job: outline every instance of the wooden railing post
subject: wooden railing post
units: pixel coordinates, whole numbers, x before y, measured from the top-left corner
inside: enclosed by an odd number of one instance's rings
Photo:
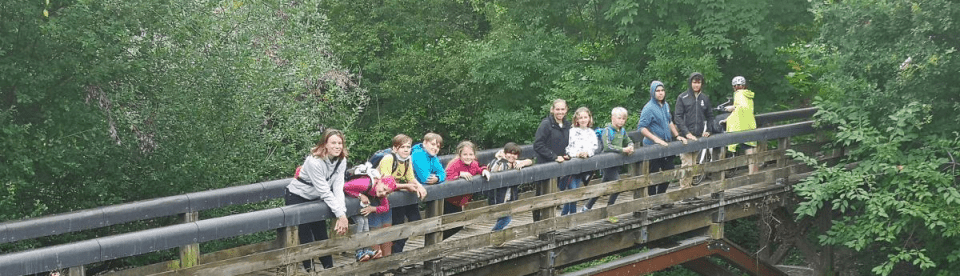
[[[637,168],[635,169],[636,173],[632,174],[633,176],[648,175],[650,174],[650,164],[649,160],[644,160],[643,162],[634,164]],[[641,188],[634,191],[634,196],[633,194],[634,199],[648,196],[648,188]],[[648,186],[652,184],[647,181]]]
[[[442,197],[441,199],[430,201],[426,203],[425,216],[426,218],[437,217],[442,215],[443,201]],[[443,235],[441,230],[436,232],[429,233],[425,235],[424,246],[427,246],[437,244],[441,242]]]
[[[442,215],[443,211],[443,204],[444,198],[438,199],[425,203],[426,207],[425,212],[425,218],[437,217]],[[441,259],[432,259],[430,260],[425,260],[423,264],[424,269],[430,269],[431,272],[427,273],[427,275],[442,275],[441,266]],[[424,236],[424,247],[439,244],[443,239],[443,231],[430,232]]]
[[[791,141],[790,137],[783,137],[785,138],[780,138],[778,142],[778,149],[783,150],[789,149]],[[777,168],[782,168],[786,166],[787,158],[785,154],[780,156],[777,160]]]
[[[760,154],[761,153],[767,150],[769,140],[757,141],[757,146],[755,150],[753,155],[748,158],[748,164],[747,168],[748,170],[748,174],[754,174],[759,172],[760,166],[763,164],[759,158]],[[751,170],[752,167],[756,167],[756,171]]]
[[[541,181],[538,185],[537,189],[538,191],[538,195],[544,195],[552,193],[556,193],[558,190],[558,177],[554,177],[546,181]],[[551,206],[546,208],[534,210],[533,213],[533,217],[534,221],[544,220],[556,217],[555,206]]]
[[[292,247],[299,245],[298,226],[288,226],[277,230],[277,237],[276,241],[279,248],[283,248]],[[285,264],[285,268],[283,275],[291,276],[296,274],[297,270],[297,264],[301,262],[295,262],[293,263]]]
[[[85,270],[83,265],[75,267],[70,267],[67,272],[67,275],[72,276],[85,276]]]
[[[727,146],[721,146],[720,149],[719,156],[717,159],[717,160],[721,160],[726,159],[727,151]],[[726,179],[726,170],[722,170],[721,172],[720,170],[720,181],[722,181]]]
[[[555,260],[557,256],[557,252],[551,249],[540,253],[540,268],[538,276],[551,276],[558,275],[555,266]],[[550,231],[550,232],[542,233],[538,235],[538,239],[542,241],[546,242],[550,244],[556,244],[557,231]]]
[[[192,267],[199,264],[199,258],[200,252],[198,243],[181,246],[179,248],[180,268],[187,268]],[[183,223],[195,222],[199,220],[199,213],[195,211],[196,212],[183,213],[179,215]]]

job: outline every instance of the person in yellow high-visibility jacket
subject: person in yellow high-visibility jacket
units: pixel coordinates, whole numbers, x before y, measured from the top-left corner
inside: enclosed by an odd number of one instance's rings
[[[755,93],[747,89],[745,77],[738,76],[732,79],[732,84],[734,91],[734,96],[733,105],[726,107],[727,112],[732,112],[726,120],[726,133],[756,129],[756,122],[754,114],[754,107],[753,100]],[[728,150],[734,153],[739,145],[743,145],[747,154],[755,153],[756,141],[729,145]],[[754,173],[758,170],[756,164],[749,164],[749,173]]]

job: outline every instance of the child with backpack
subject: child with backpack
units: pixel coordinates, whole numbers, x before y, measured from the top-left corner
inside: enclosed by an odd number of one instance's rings
[[[508,142],[503,148],[495,154],[495,158],[488,166],[489,170],[494,173],[514,169],[518,170],[524,167],[532,165],[534,162],[530,159],[518,160],[521,153],[521,147],[513,142]],[[488,199],[488,205],[500,204],[505,202],[517,200],[518,196],[517,186],[498,188],[494,190],[488,191],[487,195]],[[509,216],[499,217],[491,231],[496,231],[504,229],[511,221],[513,217]]]
[[[634,153],[634,144],[626,132],[624,127],[628,113],[626,109],[622,107],[616,107],[611,112],[611,122],[607,124],[601,131],[601,144],[604,152],[615,152],[628,155]],[[620,166],[613,166],[615,167],[606,168],[602,170],[603,177],[601,182],[605,182],[619,180]],[[589,199],[581,211],[584,211],[591,209],[599,197]],[[608,206],[614,204],[620,192],[609,195]]]
[[[569,142],[565,150],[568,156],[580,158],[588,158],[594,155],[599,147],[598,137],[593,129],[593,120],[592,115],[589,109],[585,107],[581,107],[576,110],[573,123],[569,133]],[[560,191],[571,189],[578,188],[584,180],[584,173],[566,176],[557,184]],[[577,201],[563,204],[561,216],[576,213]]]
[[[377,152],[370,159],[371,164],[375,166],[381,175],[386,175],[393,176],[397,184],[398,189],[416,194],[418,198],[423,199],[427,194],[425,189],[417,180],[414,175],[412,162],[411,160],[412,138],[403,134],[398,134],[392,140],[392,147]],[[384,227],[403,223],[405,218],[414,221],[421,219],[417,203],[412,205],[398,206],[391,209],[391,223],[385,224]],[[394,247],[400,240],[381,244],[381,248],[383,257],[390,256],[394,251]]]
[[[480,166],[476,159],[475,151],[476,147],[471,141],[463,141],[457,145],[457,156],[448,163],[446,169],[446,179],[451,180],[462,178],[469,180],[476,175],[481,175],[488,180],[490,179],[490,173],[486,166]],[[473,194],[467,194],[456,196],[445,199],[444,204],[444,214],[456,213],[462,211],[463,207],[471,200]],[[464,227],[458,227],[451,229],[445,230],[443,234],[443,239],[446,239],[460,231]]]
[[[390,208],[388,199],[388,195],[397,189],[397,184],[392,176],[382,176],[375,170],[372,169],[368,171],[368,176],[363,176],[357,177],[344,183],[344,192],[347,196],[359,198],[361,206],[360,213],[351,217],[356,224],[356,228],[355,233],[359,234],[374,229],[386,226],[389,226],[392,216],[389,212]],[[358,262],[363,262],[382,257],[383,247],[379,243],[371,248],[361,248],[356,251],[356,258]],[[370,198],[378,198],[378,202],[375,206]]]

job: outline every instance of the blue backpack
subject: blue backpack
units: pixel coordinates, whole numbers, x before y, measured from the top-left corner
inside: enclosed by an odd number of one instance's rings
[[[615,130],[614,130],[610,127],[602,127],[600,128],[594,129],[599,143],[597,153],[599,153],[603,152],[604,144],[603,146],[602,134],[603,130],[609,128],[612,130],[608,132],[607,143],[612,143],[614,139],[614,134]]]
[[[379,167],[379,164],[385,155],[389,154],[393,155],[393,164],[391,174],[397,170],[398,165],[398,161],[395,155],[394,156],[390,147],[385,149],[379,150],[370,157],[367,162],[372,164],[373,168]]]

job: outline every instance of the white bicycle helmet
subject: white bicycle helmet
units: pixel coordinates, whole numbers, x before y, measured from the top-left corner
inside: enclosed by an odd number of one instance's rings
[[[737,76],[733,78],[732,83],[733,86],[740,85],[746,85],[746,79],[742,76]]]

